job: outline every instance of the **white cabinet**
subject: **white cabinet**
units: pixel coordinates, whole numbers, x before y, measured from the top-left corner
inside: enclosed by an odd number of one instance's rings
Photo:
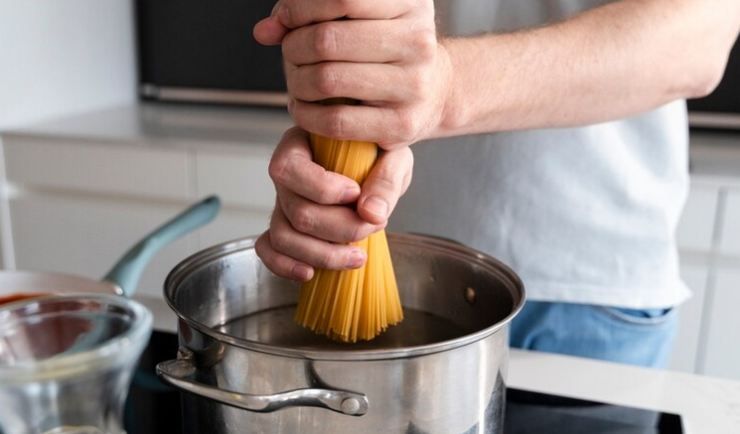
[[[8,181],[17,186],[59,191],[72,191],[102,194],[108,196],[114,195],[184,200],[190,199],[190,180],[188,154],[183,150],[154,149],[150,147],[139,147],[108,143],[95,144],[83,141],[63,140],[35,137],[6,136],[3,140],[6,164],[6,174]]]
[[[740,381],[740,315],[738,311],[740,307],[740,264],[735,268],[721,268],[717,271],[709,316],[706,348],[703,354],[702,373],[710,375],[736,379]]]
[[[692,297],[679,307],[679,329],[675,340],[673,352],[669,367],[674,370],[689,372],[695,372],[697,367],[697,356],[700,345],[706,285],[709,274],[709,268],[706,264],[681,261],[681,277],[693,293]]]
[[[132,139],[90,137],[77,139],[72,137],[29,133],[3,134],[2,143],[5,159],[9,214],[15,264],[18,269],[57,271],[101,278],[126,251],[142,237],[191,204],[208,195],[215,194],[222,198],[223,208],[215,221],[165,248],[154,257],[141,279],[138,292],[160,296],[165,276],[180,260],[201,249],[220,242],[261,233],[267,228],[275,194],[267,169],[273,147],[262,143],[272,142],[263,136],[254,144],[230,142],[203,144],[192,138],[178,142],[169,136],[150,140],[136,135],[143,129],[136,127]]]
[[[695,183],[691,185],[688,197],[677,230],[677,240],[679,247],[683,250],[687,250],[703,252],[709,251],[711,247],[719,193],[719,188],[715,186],[706,186]]]
[[[677,370],[740,379],[740,317],[737,313],[740,302],[740,189],[711,177],[693,177],[691,190],[677,232],[681,261],[681,276],[695,295],[680,307],[680,328],[677,336],[670,367]]]
[[[255,146],[247,149],[242,152],[224,151],[217,153],[196,152],[196,175],[197,181],[196,190],[199,195],[218,194],[224,205],[223,209],[217,220],[201,231],[200,238],[202,246],[208,246],[242,237],[261,234],[268,227],[270,214],[275,202],[275,192],[267,170],[272,149],[262,146]]]
[[[723,224],[721,232],[720,250],[722,254],[736,256],[740,257],[740,189],[729,189],[727,192],[725,208],[725,212],[722,220]]]
[[[701,346],[703,321],[704,303],[711,266],[712,252],[714,241],[714,229],[721,189],[715,185],[708,185],[693,181],[677,230],[677,239],[681,260],[681,277],[693,293],[692,297],[679,307],[679,328],[675,341],[672,357],[669,365],[671,369],[694,373],[697,368],[697,355]]]
[[[206,247],[243,237],[259,235],[267,229],[269,223],[270,211],[258,212],[235,210],[225,208],[214,222],[200,230],[200,243],[202,247]]]
[[[29,194],[10,199],[10,207],[17,268],[21,269],[55,271],[82,275],[97,279],[101,278],[124,253],[143,236],[183,209],[183,205],[175,204],[144,202],[111,198],[41,194]],[[197,240],[193,234],[175,242],[158,253],[145,271],[139,285],[139,292],[160,296],[167,272],[180,260],[198,249]]]
[[[271,210],[274,205],[275,195],[273,185],[268,174],[268,166],[271,153],[271,149],[264,147],[255,147],[241,153],[231,152],[207,153],[200,151],[196,152],[196,187],[198,194],[203,195],[218,193],[226,206],[234,206],[261,211]]]
[[[141,148],[112,143],[96,143],[31,136],[25,137],[10,135],[3,139],[7,181],[11,187],[8,202],[16,268],[21,269],[66,272],[98,279],[139,239],[182,210],[192,201],[189,156],[184,150]],[[199,248],[196,236],[188,236],[163,249],[146,269],[139,284],[140,291],[160,295],[166,273],[181,259]]]

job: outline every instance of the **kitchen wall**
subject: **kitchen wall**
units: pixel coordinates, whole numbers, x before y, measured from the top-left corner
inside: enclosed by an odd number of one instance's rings
[[[0,0],[0,130],[78,112],[83,112],[114,104],[129,102],[135,100],[135,78],[133,12],[131,0]],[[13,262],[6,200],[0,196],[0,263],[4,268],[13,266]],[[4,179],[4,165],[0,154],[0,180]]]
[[[74,112],[80,112],[120,102],[132,101],[134,97],[135,71],[131,0],[0,0],[0,129]]]

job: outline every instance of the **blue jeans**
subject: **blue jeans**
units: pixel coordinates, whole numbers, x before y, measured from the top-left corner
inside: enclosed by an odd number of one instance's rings
[[[672,345],[677,329],[677,309],[648,309],[642,310],[580,304],[528,301],[520,313],[513,321],[511,328],[510,343],[512,347],[592,358],[622,363],[658,368],[665,367],[670,356]]]

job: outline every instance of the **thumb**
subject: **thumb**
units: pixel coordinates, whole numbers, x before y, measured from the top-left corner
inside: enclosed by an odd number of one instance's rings
[[[365,220],[374,224],[385,224],[401,196],[405,193],[411,181],[413,169],[413,155],[409,147],[403,147],[398,149],[381,153],[370,173],[362,185],[361,194],[358,200],[358,214]]]
[[[256,23],[253,29],[253,36],[260,44],[268,46],[277,45],[281,43],[283,38],[287,33],[289,29],[282,25],[277,16],[277,11],[280,5],[280,0],[275,5],[270,16],[263,19]]]

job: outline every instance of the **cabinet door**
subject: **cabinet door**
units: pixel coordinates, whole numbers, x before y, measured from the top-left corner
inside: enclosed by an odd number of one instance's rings
[[[696,372],[696,362],[699,349],[700,334],[702,329],[702,315],[704,306],[705,292],[709,269],[707,264],[694,263],[682,259],[681,268],[681,277],[693,293],[692,297],[679,307],[679,328],[674,345],[672,357],[669,365],[670,369],[692,373]]]
[[[723,217],[723,225],[721,233],[720,250],[723,254],[728,255],[736,256],[740,257],[740,190],[732,189],[728,191],[724,216]]]
[[[217,152],[210,153],[200,152],[196,153],[196,167],[197,191],[198,195],[218,194],[224,205],[219,217],[202,232],[200,239],[201,249],[226,241],[260,234],[268,227],[270,214],[274,205],[275,197],[274,188],[268,174],[268,165],[272,150],[265,146],[256,146],[239,153]]]
[[[721,268],[717,270],[714,291],[709,311],[706,349],[704,356],[704,368],[702,373],[714,376],[718,376],[740,380],[740,316],[738,312],[740,308],[740,262],[736,268]]]
[[[273,208],[275,197],[274,188],[268,174],[268,166],[271,154],[271,150],[265,147],[254,147],[247,152],[230,154],[226,153],[221,154],[197,152],[196,157],[196,190],[199,195],[218,194],[226,207],[236,207],[253,211],[268,211]]]
[[[143,236],[185,208],[187,204],[161,204],[150,202],[127,201],[100,197],[87,198],[79,196],[51,195],[36,194],[12,198],[10,206],[17,265],[18,269],[57,271],[81,275],[97,279],[101,278],[124,253]],[[197,248],[197,238],[193,235],[188,235],[159,252],[145,271],[137,292],[161,296],[164,279],[171,268]]]
[[[98,144],[92,143],[79,143],[63,140],[24,137],[4,139],[4,144],[8,181],[21,187],[54,191],[70,191],[99,194],[109,197],[114,195],[152,199],[189,200],[191,192],[189,156],[185,150],[127,146],[113,143]]]
[[[704,252],[709,251],[711,247],[717,206],[719,193],[719,189],[715,187],[704,186],[693,183],[690,188],[689,195],[680,220],[677,231],[677,241],[680,249],[685,250]]]
[[[257,236],[267,229],[269,222],[270,212],[254,212],[224,208],[216,220],[200,231],[200,245],[201,249],[220,243],[250,236]]]

